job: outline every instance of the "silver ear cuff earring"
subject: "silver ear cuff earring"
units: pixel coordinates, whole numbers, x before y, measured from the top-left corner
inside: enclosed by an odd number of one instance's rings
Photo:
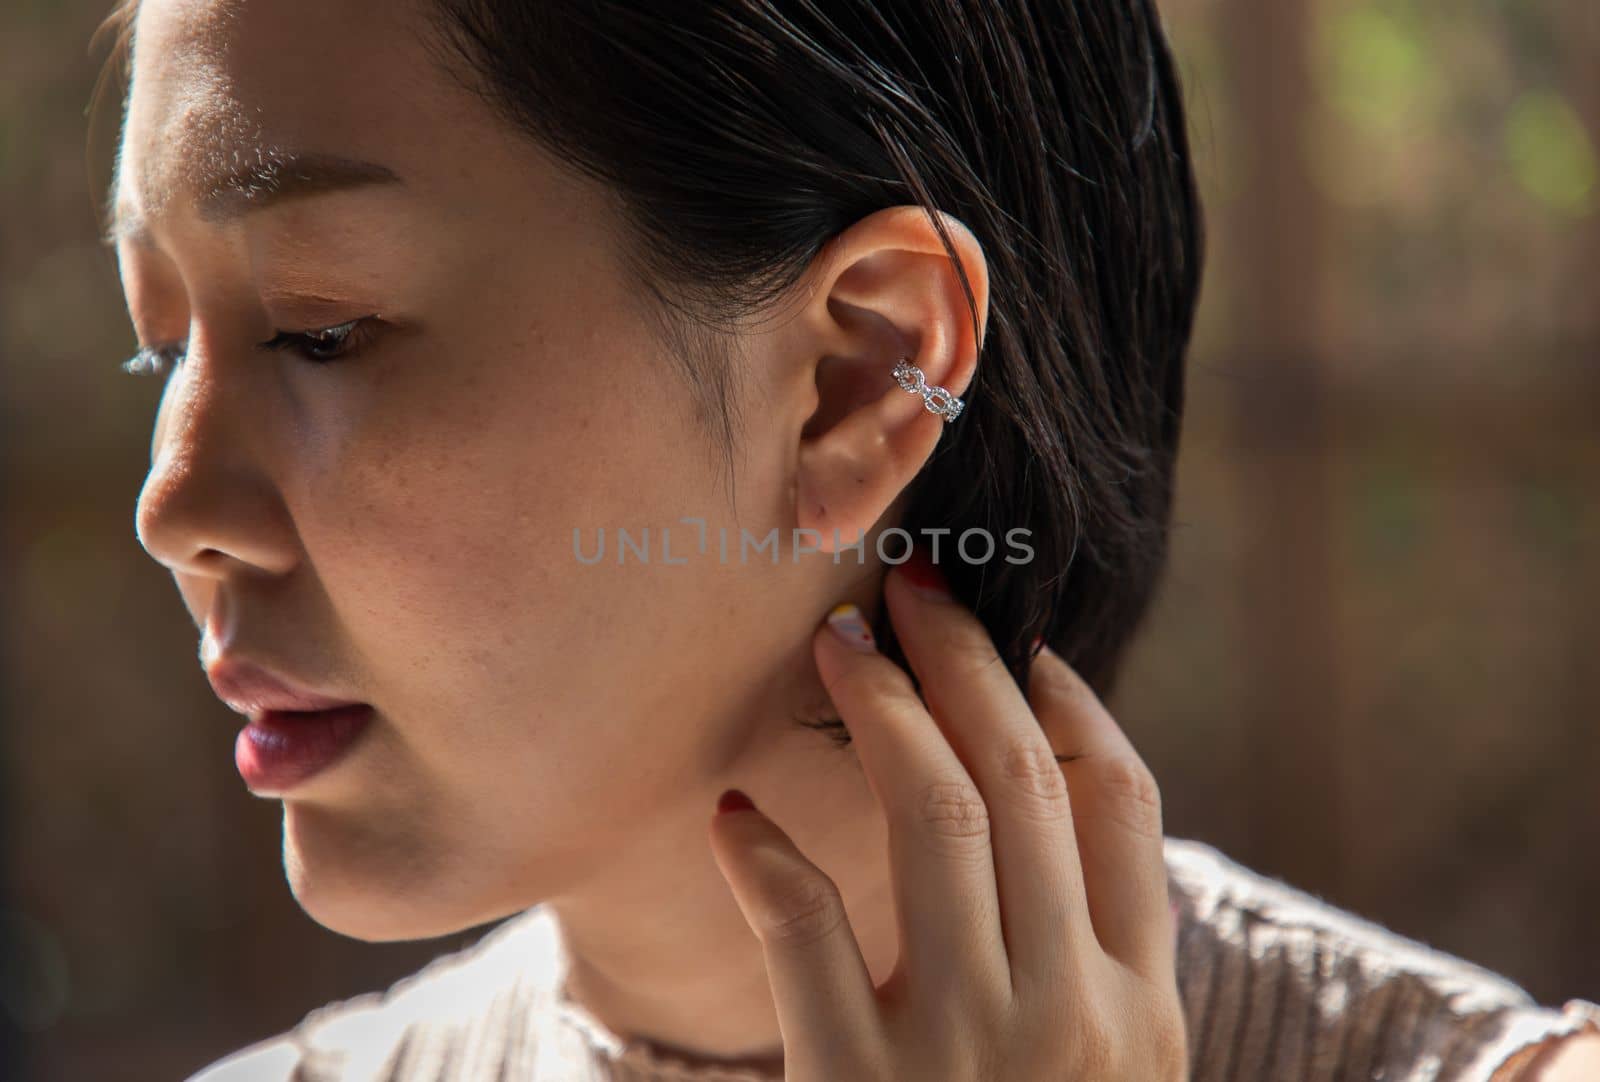
[[[964,402],[958,397],[941,387],[927,384],[923,370],[909,362],[909,357],[898,362],[893,371],[893,376],[902,389],[922,396],[925,408],[930,412],[942,416],[947,424],[954,421],[964,409]]]

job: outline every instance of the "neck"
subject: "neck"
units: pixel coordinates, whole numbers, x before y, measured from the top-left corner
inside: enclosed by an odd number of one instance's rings
[[[575,891],[548,900],[560,926],[567,956],[566,995],[622,1039],[642,1041],[694,1064],[782,1070],[782,1042],[761,943],[751,931],[713,857],[708,837],[717,794],[731,785],[743,789],[837,885],[875,985],[884,982],[899,955],[889,867],[887,825],[852,750],[839,751],[822,735],[788,723],[762,723],[766,740],[748,739],[743,750],[699,791],[649,822]]]

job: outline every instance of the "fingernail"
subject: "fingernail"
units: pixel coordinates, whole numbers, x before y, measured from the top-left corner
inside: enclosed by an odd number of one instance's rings
[[[737,788],[725,790],[720,796],[717,805],[718,814],[735,811],[755,809],[753,803],[747,795]]]
[[[935,600],[947,600],[951,597],[946,579],[938,567],[929,558],[926,552],[920,549],[914,549],[907,560],[899,567],[906,580],[918,593]]]
[[[850,603],[841,603],[833,608],[828,615],[827,621],[831,629],[848,645],[862,653],[876,653],[875,642],[870,629],[858,607]]]

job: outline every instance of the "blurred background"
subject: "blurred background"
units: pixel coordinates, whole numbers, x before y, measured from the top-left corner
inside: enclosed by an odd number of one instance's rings
[[[1516,980],[1543,1002],[1600,997],[1600,178],[1600,9],[1585,0],[1167,0],[1163,8],[1184,75],[1210,234],[1208,277],[1191,367],[1173,559],[1164,592],[1111,705],[1162,782],[1169,835],[1206,840],[1244,863]],[[280,804],[251,797],[231,764],[235,717],[214,699],[195,660],[196,636],[169,576],[140,550],[132,524],[159,387],[117,369],[135,347],[111,255],[98,245],[85,141],[100,52],[88,44],[109,0],[8,0],[0,9],[0,347],[4,533],[0,535],[0,889],[0,1078],[170,1080],[299,1020],[312,1006],[382,986],[485,931],[415,944],[366,945],[322,930],[294,904],[280,866]]]

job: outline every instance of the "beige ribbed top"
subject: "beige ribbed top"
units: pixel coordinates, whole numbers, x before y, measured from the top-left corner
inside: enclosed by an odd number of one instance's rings
[[[1516,984],[1481,967],[1411,940],[1243,866],[1202,842],[1168,837],[1165,844],[1171,897],[1179,906],[1178,978],[1187,1020],[1193,1082],[1436,1082],[1506,1082],[1538,1041],[1587,1028],[1600,1032],[1600,1004],[1572,998],[1560,1010],[1539,1005]],[[189,1082],[769,1082],[780,1075],[690,1065],[639,1041],[624,1041],[562,993],[567,955],[554,916],[537,905],[499,925],[465,950],[445,954],[387,989],[317,1007],[290,1030],[236,1052],[190,1077]]]

